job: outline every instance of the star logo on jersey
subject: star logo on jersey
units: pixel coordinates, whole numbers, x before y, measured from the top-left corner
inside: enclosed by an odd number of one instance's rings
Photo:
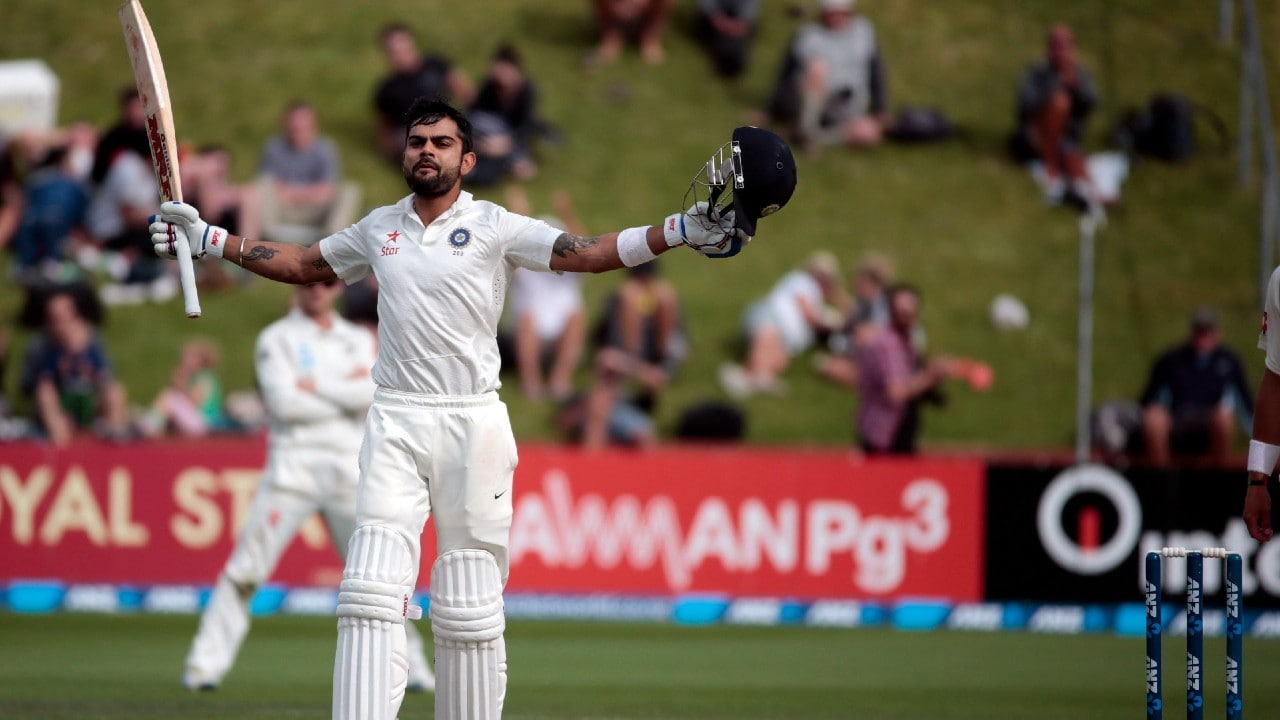
[[[397,254],[399,250],[398,239],[402,234],[399,230],[395,230],[386,234],[387,241],[381,249],[381,256],[389,256]],[[391,243],[397,243],[394,247]]]

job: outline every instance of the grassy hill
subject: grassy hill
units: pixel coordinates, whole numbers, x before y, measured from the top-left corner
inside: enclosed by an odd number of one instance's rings
[[[1056,20],[1071,22],[1104,98],[1091,124],[1090,147],[1101,149],[1118,115],[1158,91],[1177,90],[1215,109],[1234,130],[1238,100],[1238,48],[1217,43],[1216,4],[1199,0],[970,0],[862,0],[858,6],[874,20],[886,55],[892,104],[935,104],[968,130],[966,140],[935,147],[884,147],[864,154],[841,150],[799,159],[800,188],[786,210],[767,220],[749,251],[735,261],[711,265],[687,253],[664,260],[664,272],[682,292],[693,345],[690,360],[661,410],[667,427],[681,406],[720,394],[714,371],[729,355],[743,306],[814,248],[831,248],[849,268],[872,249],[893,257],[901,277],[922,287],[930,349],[987,358],[997,370],[994,390],[982,395],[954,386],[946,409],[927,413],[926,446],[1070,447],[1073,428],[1077,234],[1074,214],[1042,205],[1031,180],[1001,153],[1012,115],[1012,87],[1024,63],[1040,55],[1045,29]],[[544,114],[563,130],[567,143],[540,153],[541,174],[528,189],[537,211],[547,210],[553,190],[569,189],[588,228],[603,231],[654,221],[677,209],[692,173],[766,95],[787,39],[801,21],[786,2],[767,2],[748,75],[736,84],[717,80],[689,34],[693,2],[682,2],[668,34],[668,62],[649,68],[632,51],[611,67],[586,75],[579,61],[595,39],[588,4],[580,0],[383,1],[372,6],[330,0],[198,3],[150,0],[145,5],[163,50],[180,139],[197,144],[218,141],[232,148],[238,178],[251,178],[262,143],[276,131],[282,105],[297,97],[316,103],[325,129],[340,145],[346,174],[362,183],[368,208],[403,196],[403,180],[373,152],[370,95],[384,65],[374,36],[381,25],[401,18],[417,29],[426,48],[446,53],[477,79],[492,48],[506,39],[516,43],[541,90]],[[1252,378],[1262,370],[1256,351],[1257,193],[1236,184],[1236,159],[1201,132],[1203,151],[1186,165],[1140,164],[1134,168],[1098,245],[1095,399],[1135,396],[1154,353],[1183,336],[1189,312],[1203,302],[1220,308],[1228,341],[1244,354]],[[132,80],[111,0],[25,0],[0,9],[0,60],[42,57],[62,80],[60,120],[89,119],[103,128],[114,119],[116,93]],[[180,302],[113,310],[107,328],[113,357],[136,402],[148,401],[165,381],[183,337],[208,334],[222,343],[228,388],[252,386],[251,341],[258,330],[284,310],[289,290],[264,281],[204,298],[205,318],[193,323],[182,318]],[[748,402],[750,440],[764,443],[847,444],[854,395],[820,381],[803,358],[789,370],[790,395]],[[1031,325],[1023,332],[999,333],[986,320],[987,305],[999,291],[1017,294],[1030,308]],[[520,438],[550,438],[547,408],[527,405],[509,385],[505,394]],[[595,308],[618,278],[589,277],[587,291]],[[1261,1],[1263,35],[1280,20],[1276,3]],[[0,289],[0,317],[12,317],[18,293]]]

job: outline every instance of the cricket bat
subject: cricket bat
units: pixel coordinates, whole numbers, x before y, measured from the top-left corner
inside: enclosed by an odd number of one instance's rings
[[[166,77],[156,40],[139,0],[126,0],[120,7],[118,13],[135,79],[146,118],[148,140],[152,162],[162,202],[182,200],[175,129]],[[199,318],[201,314],[194,273],[194,268],[187,239],[178,237],[175,245],[186,314],[188,318]]]

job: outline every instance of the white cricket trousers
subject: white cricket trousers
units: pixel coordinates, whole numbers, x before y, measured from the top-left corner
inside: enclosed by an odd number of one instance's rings
[[[421,563],[421,535],[429,517],[434,519],[439,553],[470,549],[491,553],[498,567],[497,592],[507,579],[509,534],[513,515],[512,482],[518,458],[507,410],[496,393],[459,397],[422,396],[379,389],[368,414],[361,456],[355,530],[347,560],[339,603],[338,643],[335,658],[333,705],[333,720],[390,720],[396,717],[402,695],[400,636],[411,617],[410,597]],[[436,686],[438,708],[442,693],[450,697],[459,689]]]
[[[504,585],[509,572],[508,549],[513,513],[512,484],[518,457],[506,405],[500,401],[496,392],[473,396],[438,397],[407,394],[379,388],[369,411],[360,461],[360,480],[356,509],[356,526],[378,525],[397,531],[409,543],[415,573],[421,562],[421,536],[429,516],[434,521],[438,553],[462,549],[481,549],[493,554],[498,563]]]
[[[248,602],[256,588],[268,580],[301,524],[317,511],[322,514],[339,557],[345,558],[348,543],[355,526],[355,459],[348,454],[317,449],[272,452],[253,500],[244,526],[202,615],[200,625],[187,658],[185,672],[188,684],[218,685],[232,666],[249,626]]]

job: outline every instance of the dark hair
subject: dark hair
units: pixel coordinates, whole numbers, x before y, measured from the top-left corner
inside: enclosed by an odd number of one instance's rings
[[[94,288],[83,282],[75,282],[68,284],[41,284],[29,288],[17,318],[19,325],[28,329],[37,330],[43,326],[45,319],[45,312],[50,299],[58,295],[67,295],[72,298],[77,310],[78,314],[94,326],[101,326],[105,320],[105,311]]]
[[[405,34],[416,40],[415,35],[408,25],[399,21],[395,21],[387,24],[380,29],[378,36],[380,41],[385,42],[388,37],[397,34]]]
[[[921,300],[921,293],[917,287],[908,283],[896,283],[885,289],[885,297],[890,300],[898,294],[909,294]]]
[[[513,44],[508,43],[503,43],[496,49],[492,58],[495,61],[502,61],[507,62],[518,67],[521,65],[519,55]]]
[[[412,104],[405,115],[405,127],[406,139],[410,128],[419,125],[434,125],[443,118],[447,117],[455,121],[462,144],[463,154],[473,152],[472,127],[471,123],[464,113],[453,106],[440,95],[418,97]]]
[[[131,85],[121,89],[118,95],[118,102],[121,107],[123,107],[136,100],[139,100],[141,96],[140,93],[136,87]]]

